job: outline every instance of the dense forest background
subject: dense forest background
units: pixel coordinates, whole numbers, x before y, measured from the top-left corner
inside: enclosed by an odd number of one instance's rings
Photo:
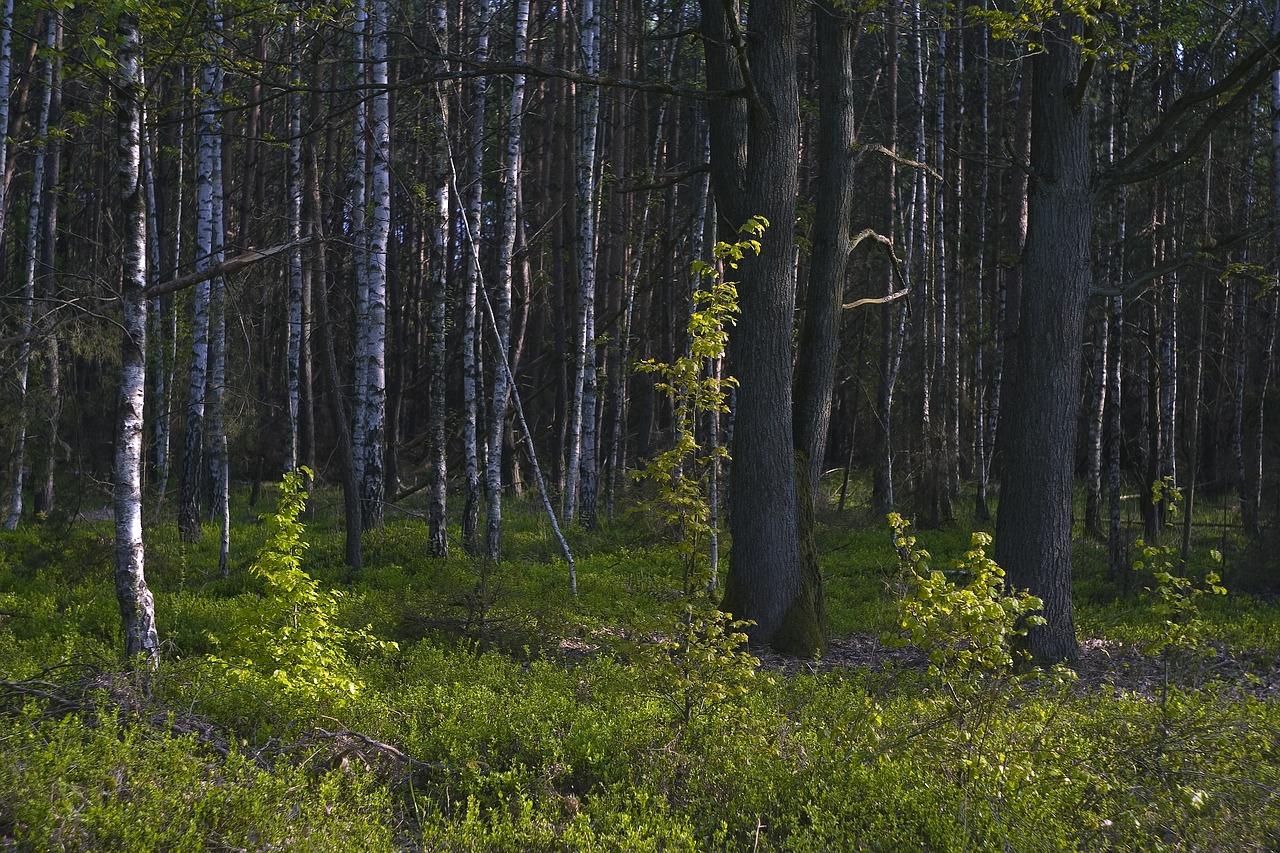
[[[868,3],[468,2],[15,4],[7,2],[0,64],[0,266],[2,270],[6,526],[73,514],[114,494],[136,507],[137,549],[118,558],[142,595],[141,520],[176,516],[187,541],[218,529],[227,570],[231,483],[258,485],[304,465],[346,494],[347,564],[359,567],[361,534],[425,493],[424,548],[441,557],[453,549],[500,558],[503,500],[542,493],[560,525],[608,525],[636,496],[630,477],[680,432],[681,410],[636,364],[696,358],[705,378],[737,377],[725,411],[699,411],[693,427],[701,449],[728,447],[733,459],[698,469],[733,534],[726,595],[767,641],[805,653],[822,647],[821,585],[805,545],[820,477],[838,475],[837,501],[906,511],[923,527],[990,518],[998,494],[1028,515],[996,536],[1014,582],[1046,598],[1057,639],[1038,646],[1039,657],[1069,660],[1072,486],[1082,489],[1087,535],[1108,544],[1105,572],[1126,579],[1136,537],[1160,538],[1170,489],[1183,495],[1183,557],[1206,497],[1253,537],[1264,537],[1276,510],[1267,460],[1277,319],[1275,224],[1280,182],[1274,12],[1257,3]],[[695,261],[717,262],[742,302],[725,359],[698,353]],[[754,215],[769,221],[739,269],[712,257]],[[125,435],[138,442],[135,459],[121,463]]]

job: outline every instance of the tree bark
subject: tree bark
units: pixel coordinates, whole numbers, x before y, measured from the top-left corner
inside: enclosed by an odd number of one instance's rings
[[[1081,82],[1083,24],[1070,14],[1050,20],[1042,31],[1045,50],[1034,57],[1031,170],[1016,392],[1007,403],[1008,423],[1004,484],[997,524],[997,561],[1005,568],[1012,588],[1026,589],[1043,600],[1046,625],[1029,628],[1026,647],[1037,663],[1071,661],[1078,659],[1071,595],[1072,496],[1085,303],[1091,287],[1091,232],[1094,196],[1088,113],[1075,97]]]
[[[733,373],[740,383],[734,399],[732,452],[735,460],[729,479],[729,525],[733,540],[722,607],[736,617],[756,622],[747,636],[790,653],[811,655],[825,648],[825,622],[820,578],[802,571],[798,548],[796,476],[791,411],[791,328],[795,302],[794,233],[799,131],[796,6],[787,0],[756,0],[749,9],[746,38],[739,30],[737,5],[702,0],[704,45],[709,89],[745,89],[746,97],[711,103],[712,175],[722,227],[740,225],[753,215],[762,215],[771,223],[758,258],[747,258],[739,265],[741,318],[730,339]]]
[[[141,180],[142,109],[141,100],[143,89],[141,54],[136,13],[123,13],[115,21],[119,43],[117,55],[118,190],[123,212],[121,373],[114,466],[115,552],[115,585],[123,622],[126,656],[151,669],[158,664],[159,646],[153,599],[144,576],[145,557],[142,530],[143,413],[145,392],[146,304],[146,225],[144,190]]]

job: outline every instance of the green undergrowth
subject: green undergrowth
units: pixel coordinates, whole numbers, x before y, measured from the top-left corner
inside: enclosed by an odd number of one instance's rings
[[[1013,646],[1029,603],[1003,588],[986,539],[960,528],[892,535],[884,520],[851,526],[830,512],[819,536],[833,633],[907,641],[929,656],[787,676],[765,669],[732,639],[738,627],[683,597],[685,560],[645,518],[620,516],[597,535],[570,530],[581,594],[575,599],[548,525],[532,507],[511,507],[502,565],[484,565],[455,544],[448,559],[427,558],[422,520],[406,512],[366,538],[364,570],[354,579],[344,567],[333,494],[320,492],[292,527],[239,506],[230,579],[218,578],[213,544],[182,545],[171,524],[148,525],[148,565],[165,652],[160,669],[145,680],[123,680],[109,533],[91,526],[27,528],[0,539],[0,848],[87,850],[301,849],[306,850],[1264,850],[1280,846],[1280,714],[1266,693],[1226,680],[1184,680],[1174,655],[1163,692],[1125,684],[1090,685],[1020,667]],[[1251,598],[1193,594],[1153,574],[1130,592],[1090,596],[1077,613],[1083,632],[1160,651],[1172,642],[1210,654],[1262,656],[1280,647],[1277,609]],[[1209,566],[1192,566],[1193,583],[1203,589]],[[281,497],[273,488],[256,511]]]

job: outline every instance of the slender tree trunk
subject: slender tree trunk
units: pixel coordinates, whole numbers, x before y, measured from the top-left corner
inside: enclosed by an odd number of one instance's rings
[[[144,577],[145,557],[142,530],[142,451],[147,303],[144,294],[146,283],[146,226],[144,189],[141,182],[142,111],[141,100],[143,89],[141,51],[136,13],[122,13],[115,22],[119,45],[117,51],[118,192],[123,206],[122,303],[121,374],[114,467],[114,496],[116,548],[115,571],[116,590],[123,621],[126,654],[132,659],[141,656],[143,666],[155,668],[160,651],[152,598]]]
[[[360,483],[356,475],[348,412],[343,400],[341,373],[337,363],[334,327],[331,320],[328,301],[329,279],[323,224],[329,220],[320,187],[317,145],[312,135],[307,141],[307,180],[313,216],[310,222],[314,238],[314,282],[317,288],[315,303],[319,328],[322,335],[321,346],[329,387],[329,407],[332,424],[338,439],[337,456],[343,480],[345,535],[345,564],[353,571],[358,571],[362,564],[362,538],[363,528],[360,503]]]
[[[495,359],[499,364],[494,374],[492,393],[489,446],[486,458],[486,486],[488,502],[486,537],[486,554],[493,561],[499,561],[502,518],[502,463],[510,388],[507,381],[507,371],[501,365],[510,365],[513,262],[518,221],[518,184],[521,168],[523,108],[525,76],[517,73],[512,79],[508,110],[507,132],[503,181],[503,210],[498,249],[498,268],[495,313]],[[517,63],[524,63],[529,17],[529,0],[519,0],[516,10],[513,59]]]
[[[447,494],[446,399],[447,384],[446,341],[449,253],[452,216],[448,176],[450,172],[447,142],[449,126],[448,103],[442,92],[437,90],[439,110],[435,115],[435,160],[438,184],[435,193],[435,214],[431,229],[432,259],[428,292],[428,331],[430,351],[430,365],[428,426],[429,440],[428,471],[429,487],[428,510],[428,552],[435,557],[446,557],[449,551],[446,502]],[[434,35],[440,48],[448,47],[448,3],[442,0],[435,5]]]
[[[1109,334],[1110,320],[1108,311],[1104,309],[1098,312],[1094,325],[1091,382],[1087,423],[1086,449],[1087,457],[1085,527],[1089,534],[1099,539],[1103,538],[1101,518],[1103,447],[1105,409],[1107,405]]]
[[[580,524],[589,531],[597,525],[596,388],[595,294],[596,286],[596,158],[600,108],[599,87],[584,84],[577,93],[578,114],[575,177],[577,219],[576,242],[579,306],[575,378],[575,399],[570,418],[569,475],[566,492],[566,517],[572,518],[571,506],[576,505]],[[598,76],[600,64],[600,24],[594,0],[584,0],[580,5],[580,46],[583,63],[582,74]]]
[[[470,171],[464,213],[467,220],[468,247],[464,267],[463,325],[462,329],[463,371],[465,496],[462,522],[463,545],[469,553],[479,553],[478,528],[480,500],[479,399],[480,370],[478,329],[480,322],[477,298],[480,284],[482,251],[478,243],[482,232],[481,209],[483,198],[483,183],[485,120],[489,84],[484,76],[475,79],[471,103],[471,145],[469,161]],[[489,36],[492,0],[481,0],[476,5],[476,59],[480,62],[486,61],[489,54]]]
[[[42,465],[42,474],[35,483],[34,509],[37,517],[46,518],[54,511],[56,495],[55,477],[61,441],[59,430],[62,409],[61,360],[55,320],[58,295],[57,261],[58,257],[58,223],[63,142],[60,135],[46,135],[46,185],[51,188],[43,206],[40,270],[37,282],[37,295],[44,303],[43,318],[39,324],[46,371],[45,401],[43,406],[45,443]],[[63,20],[61,15],[56,15],[55,51],[49,126],[60,126],[62,111],[62,63],[61,56]]]
[[[10,466],[11,491],[7,515],[3,525],[6,530],[15,530],[23,513],[28,419],[28,380],[35,328],[34,314],[44,212],[46,168],[50,128],[49,122],[54,84],[54,59],[60,32],[60,14],[52,10],[46,17],[46,53],[41,72],[41,96],[36,133],[36,144],[26,238],[26,257],[22,291],[21,343],[19,347],[15,386],[17,391],[16,426]]]
[[[208,387],[210,319],[210,282],[204,281],[194,287],[192,335],[182,481],[178,518],[179,533],[185,542],[198,542],[201,538],[201,473],[204,468],[205,410]],[[221,114],[222,74],[215,54],[203,65],[200,82],[198,132],[196,223],[196,270],[203,270],[215,265],[215,212],[218,207],[214,198],[222,192],[216,180],[221,152]],[[210,5],[209,12],[214,21],[209,38],[211,49],[216,51],[221,42],[221,17]]]
[[[388,255],[390,232],[390,159],[391,153],[388,78],[388,37],[389,15],[387,0],[370,0],[369,33],[370,138],[368,145],[371,214],[367,223],[367,238],[365,279],[361,289],[363,313],[357,318],[355,426],[352,437],[360,488],[362,529],[366,530],[382,527],[385,496],[386,369],[385,359],[387,314]]]
[[[288,429],[284,466],[286,471],[295,471],[300,463],[301,428],[302,350],[304,306],[304,280],[303,247],[299,244],[289,255],[289,284],[287,348],[287,411]],[[294,89],[287,98],[289,145],[287,182],[289,235],[292,242],[300,243],[303,232],[303,189],[301,59],[299,47],[301,19],[300,9],[291,14],[288,33],[291,65],[291,83]]]
[[[6,215],[6,195],[9,178],[7,173],[8,153],[7,137],[10,120],[10,90],[12,59],[12,36],[14,5],[14,0],[4,0],[2,15],[0,19],[0,246],[4,243]]]
[[[907,306],[905,302],[896,308],[886,308],[882,320],[881,367],[876,410],[879,445],[873,475],[872,504],[877,511],[886,511],[896,505],[894,489],[892,411],[895,387],[900,368],[906,332]],[[886,28],[886,108],[888,125],[886,129],[886,148],[896,155],[898,119],[898,73],[899,35],[897,7],[896,2],[889,15],[889,22]],[[889,157],[887,163],[885,235],[891,242],[895,239],[897,213],[897,160]],[[886,278],[886,295],[897,290],[894,270],[889,264]]]
[[[841,302],[851,246],[855,162],[850,142],[855,137],[851,29],[851,21],[830,0],[824,0],[813,8],[818,49],[818,92],[819,104],[817,200],[814,221],[812,258],[803,321],[799,339],[795,376],[793,426],[797,450],[807,466],[803,478],[810,502],[816,499],[831,419],[831,405],[840,341]]]
[[[986,27],[980,29],[981,46],[980,65],[980,107],[979,126],[982,163],[979,184],[976,269],[975,273],[977,342],[974,358],[974,423],[975,523],[982,524],[989,522],[991,517],[988,501],[989,458],[991,447],[987,440],[988,406],[988,379],[986,371],[987,327],[986,283],[987,269],[987,227],[990,192],[991,153],[990,142],[990,33]],[[984,11],[988,8],[988,0],[983,0],[982,7]]]

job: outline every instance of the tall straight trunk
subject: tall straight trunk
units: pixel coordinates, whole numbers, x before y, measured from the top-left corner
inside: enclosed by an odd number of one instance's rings
[[[1206,297],[1208,273],[1202,273],[1199,284],[1197,304],[1197,331],[1188,399],[1184,409],[1187,419],[1185,430],[1185,449],[1187,464],[1184,494],[1181,566],[1184,573],[1190,551],[1199,473],[1201,434],[1201,410],[1208,307]],[[1213,170],[1213,150],[1211,141],[1206,149],[1202,233],[1209,234],[1211,225],[1212,178]]]
[[[895,388],[900,368],[906,332],[907,306],[905,302],[897,308],[886,308],[882,320],[880,381],[878,387],[876,414],[879,444],[873,473],[872,506],[879,511],[891,509],[896,503],[894,490],[892,412]],[[897,9],[893,8],[886,29],[886,109],[887,115],[886,148],[896,154],[898,121],[898,80],[899,34]],[[884,234],[891,242],[895,239],[898,194],[897,187],[897,160],[888,157],[885,198],[886,208]],[[894,269],[889,264],[886,275],[886,295],[897,290]]]
[[[208,416],[207,423],[209,458],[209,480],[212,487],[210,513],[219,530],[219,572],[222,577],[229,577],[230,502],[229,489],[229,457],[225,419],[225,402],[227,367],[226,321],[226,280],[218,275],[210,281],[209,308],[209,373],[207,379]],[[213,227],[212,264],[221,264],[225,257],[225,187],[223,177],[223,140],[218,136],[216,140],[217,151],[214,162],[212,223]]]
[[[518,183],[521,170],[522,130],[525,75],[516,73],[512,79],[508,108],[503,178],[503,206],[498,248],[498,264],[495,306],[495,360],[498,364],[493,380],[489,444],[486,460],[487,519],[486,536],[486,555],[495,562],[499,560],[502,517],[502,465],[510,387],[504,365],[510,365],[513,262],[518,222]],[[529,13],[529,0],[519,0],[516,10],[513,61],[522,64],[525,60]]]
[[[171,470],[172,410],[177,373],[178,323],[177,301],[174,295],[153,297],[150,309],[155,333],[151,338],[155,365],[153,409],[153,435],[157,484],[155,495],[157,517],[161,513],[166,498]],[[152,138],[150,147],[143,150],[148,156],[143,165],[150,164],[146,171],[150,217],[156,225],[155,235],[170,234],[168,245],[159,239],[154,239],[151,254],[155,266],[149,271],[149,280],[156,284],[163,278],[172,279],[178,277],[183,247],[183,228],[166,229],[161,223],[170,222],[182,224],[185,196],[185,157],[179,144],[172,171],[162,183],[173,185],[173,198],[168,218],[157,200],[156,187],[159,177],[161,145],[158,138]],[[185,140],[186,118],[177,121],[173,139]],[[175,90],[182,93],[184,76],[180,72],[175,81]]]
[[[46,168],[50,128],[49,121],[54,83],[54,60],[60,29],[60,14],[52,10],[46,17],[47,32],[45,42],[46,52],[41,71],[41,97],[36,132],[36,144],[26,238],[26,254],[21,301],[21,337],[15,381],[17,412],[14,441],[10,464],[11,489],[8,510],[3,526],[7,530],[15,530],[23,512],[28,418],[28,381],[34,334],[34,313],[41,244]]]
[[[1108,478],[1110,574],[1113,580],[1128,584],[1130,573],[1121,521],[1121,455],[1123,443],[1123,422],[1122,367],[1124,340],[1124,296],[1118,295],[1109,299],[1109,337],[1106,402],[1107,406],[1106,447]],[[1116,229],[1116,245],[1113,272],[1116,281],[1124,281],[1127,272],[1126,243],[1127,239],[1128,193],[1127,188],[1121,187],[1117,190],[1115,205]],[[1112,102],[1116,105],[1115,140],[1112,151],[1124,151],[1127,146],[1127,120],[1119,106],[1113,84]]]
[[[826,624],[820,576],[804,571],[799,554],[791,383],[791,329],[795,303],[794,230],[798,184],[799,120],[796,5],[788,2],[753,2],[749,10],[746,35],[740,31],[737,6],[702,0],[702,25],[708,85],[714,89],[738,89],[747,84],[748,97],[710,103],[712,174],[721,226],[727,235],[753,215],[764,216],[770,222],[759,257],[743,259],[739,274],[740,321],[731,334],[732,372],[740,383],[734,395],[732,453],[736,460],[729,477],[729,525],[733,540],[722,608],[736,616],[756,623],[747,636],[794,654],[814,654],[825,647]]]
[[[1001,309],[1003,315],[997,325],[997,351],[994,362],[997,373],[992,382],[991,424],[996,428],[993,436],[990,432],[993,454],[1002,455],[1009,408],[1004,404],[1017,393],[1022,294],[1024,273],[1023,260],[1028,231],[1029,199],[1029,174],[1032,139],[1032,116],[1034,101],[1033,62],[1023,58],[1019,75],[1019,94],[1014,127],[1014,165],[1007,173],[1005,208],[1008,212],[1005,254],[1014,259],[1005,271],[1002,290]]]
[[[144,576],[145,556],[142,529],[143,412],[144,408],[147,303],[144,294],[146,283],[146,226],[144,189],[141,182],[142,106],[143,80],[137,14],[124,12],[116,20],[118,42],[116,71],[118,90],[116,101],[117,133],[117,188],[122,205],[122,302],[121,374],[113,474],[115,520],[115,585],[123,622],[126,654],[131,658],[141,657],[144,666],[154,667],[158,663],[159,647],[153,600]]]
[[[487,77],[475,78],[471,102],[471,116],[469,164],[469,180],[464,207],[468,245],[464,263],[462,336],[463,362],[464,447],[465,489],[462,529],[463,544],[469,553],[478,553],[478,523],[480,502],[479,445],[479,385],[480,381],[478,289],[480,285],[482,252],[478,243],[481,233],[481,210],[483,199],[483,184],[485,125],[488,93]],[[481,0],[476,6],[475,58],[479,63],[488,59],[492,0]]]
[[[1008,402],[1008,425],[1003,492],[997,521],[996,560],[1005,568],[1012,588],[1026,589],[1043,600],[1046,624],[1029,628],[1026,647],[1037,662],[1074,661],[1078,656],[1071,595],[1072,496],[1085,306],[1091,285],[1091,233],[1093,209],[1093,156],[1089,142],[1089,115],[1076,96],[1087,79],[1082,54],[1082,22],[1069,14],[1049,20],[1042,31],[1046,50],[1034,57],[1031,172],[1035,177],[1030,192],[1016,392]]]
[[[1260,512],[1264,481],[1264,428],[1267,396],[1273,370],[1273,359],[1280,316],[1280,299],[1273,294],[1269,301],[1269,314],[1263,336],[1264,344],[1259,364],[1258,405],[1255,427],[1247,460],[1241,502],[1242,523],[1249,533],[1256,535],[1260,528]],[[1271,151],[1272,219],[1273,235],[1280,237],[1280,172],[1280,69],[1272,73],[1271,110]],[[1272,19],[1272,33],[1280,32],[1280,9]]]
[[[1233,489],[1243,498],[1245,478],[1244,431],[1245,393],[1247,377],[1249,310],[1248,284],[1238,280],[1232,283],[1231,292],[1232,319],[1234,324],[1233,373],[1231,437],[1232,481]],[[1253,210],[1255,203],[1255,157],[1245,159],[1242,194],[1243,231],[1248,232],[1253,221]],[[1249,112],[1251,118],[1249,138],[1252,144],[1257,145],[1257,103],[1256,98]],[[1249,264],[1250,256],[1247,245],[1239,257],[1242,263]]]
[[[295,471],[300,463],[301,408],[304,268],[303,261],[304,248],[299,245],[290,252],[288,272],[289,276],[287,350],[287,432],[284,466],[286,471]],[[295,10],[290,18],[288,35],[291,65],[291,91],[287,99],[289,138],[287,182],[289,238],[299,244],[303,233],[302,208],[303,185],[301,61],[299,48],[301,13]]]
[[[371,89],[368,150],[371,214],[367,222],[366,265],[361,304],[364,311],[357,318],[356,369],[357,380],[353,442],[360,489],[362,530],[380,528],[384,518],[385,484],[386,374],[385,357],[387,312],[388,255],[390,232],[390,158],[391,154],[388,77],[388,38],[389,12],[386,0],[369,0],[369,85]]]
[[[436,132],[434,158],[438,183],[434,194],[435,210],[431,225],[432,257],[428,291],[428,331],[430,358],[428,429],[429,436],[428,465],[429,492],[428,503],[428,552],[435,557],[446,557],[449,552],[446,503],[447,490],[446,401],[447,382],[446,341],[449,253],[452,216],[449,183],[449,154],[446,141],[449,127],[448,102],[442,93],[437,92],[439,108],[433,119]],[[447,46],[448,28],[448,5],[446,0],[439,0],[435,6],[434,35],[440,47]]]
[[[1087,460],[1086,483],[1085,527],[1088,532],[1099,539],[1103,537],[1101,518],[1102,496],[1102,478],[1105,410],[1107,403],[1108,378],[1107,374],[1110,322],[1109,313],[1105,308],[1098,312],[1094,325],[1091,379],[1092,383],[1089,393],[1086,429],[1086,448]]]
[[[851,20],[829,0],[823,0],[813,10],[817,36],[819,105],[817,199],[814,221],[812,256],[803,323],[800,333],[795,374],[793,417],[796,447],[804,467],[802,488],[807,488],[810,505],[816,499],[831,419],[831,405],[840,341],[841,302],[851,244],[855,162],[850,142],[855,136],[851,28]]]
[[[987,28],[980,28],[981,48],[980,59],[979,127],[982,165],[980,174],[977,222],[977,250],[975,277],[975,293],[977,342],[974,355],[974,425],[975,523],[984,524],[991,518],[988,502],[988,485],[990,445],[987,440],[988,406],[988,380],[986,371],[987,305],[986,277],[987,273],[987,227],[990,192],[991,155],[990,140],[990,34]],[[983,0],[982,9],[988,9],[988,0]]]
[[[1108,477],[1109,526],[1108,533],[1111,577],[1127,583],[1129,570],[1121,523],[1121,453],[1123,441],[1122,390],[1122,364],[1124,321],[1124,296],[1114,296],[1109,303],[1110,342],[1107,367],[1107,426],[1106,445]],[[1119,219],[1122,225],[1120,245],[1123,245],[1123,200]]]
[[[210,282],[204,281],[193,288],[193,319],[181,490],[178,518],[179,533],[186,542],[199,542],[202,536],[200,511],[201,475],[204,468],[205,410],[208,387],[210,318]],[[199,90],[196,221],[196,270],[203,270],[215,265],[215,211],[221,206],[215,204],[215,195],[220,195],[222,189],[216,179],[221,152],[221,111],[222,75],[215,52],[202,68]],[[210,5],[209,10],[214,22],[209,37],[210,48],[215,51],[220,44],[221,16]]]
[[[6,215],[6,194],[9,177],[7,173],[8,151],[7,141],[10,116],[10,89],[12,62],[12,31],[14,7],[14,0],[4,0],[2,13],[0,13],[0,245],[4,243]]]
[[[321,346],[325,371],[329,386],[328,400],[331,422],[337,437],[337,456],[342,476],[345,526],[344,558],[349,570],[358,571],[362,565],[362,522],[360,504],[360,486],[355,469],[349,418],[342,392],[342,379],[336,358],[335,331],[329,311],[329,280],[325,226],[329,219],[320,186],[319,158],[316,139],[313,134],[306,141],[306,178],[310,203],[313,214],[310,221],[313,238],[316,319],[322,336]]]
[[[63,401],[61,391],[61,356],[54,317],[58,302],[57,255],[58,219],[60,192],[52,191],[47,194],[43,209],[40,244],[40,273],[37,279],[37,297],[44,302],[43,318],[39,325],[41,343],[44,357],[46,381],[43,406],[45,443],[41,474],[35,482],[34,509],[37,517],[47,518],[55,509],[56,489],[55,477],[61,441],[59,431]],[[59,134],[46,137],[46,186],[56,188],[61,187],[61,165],[63,142]],[[50,114],[50,126],[59,126],[62,114],[62,58],[55,53]],[[58,15],[55,45],[60,51],[62,42],[62,17]]]
[[[576,245],[579,305],[575,365],[575,398],[570,416],[569,471],[566,493],[566,517],[572,518],[571,507],[576,506],[581,525],[590,531],[597,525],[596,383],[595,299],[596,283],[596,157],[600,109],[600,92],[596,85],[583,85],[577,93],[577,145],[575,153]],[[600,65],[600,24],[594,0],[584,0],[580,5],[580,49],[583,60],[582,73],[591,77],[598,76]]]

